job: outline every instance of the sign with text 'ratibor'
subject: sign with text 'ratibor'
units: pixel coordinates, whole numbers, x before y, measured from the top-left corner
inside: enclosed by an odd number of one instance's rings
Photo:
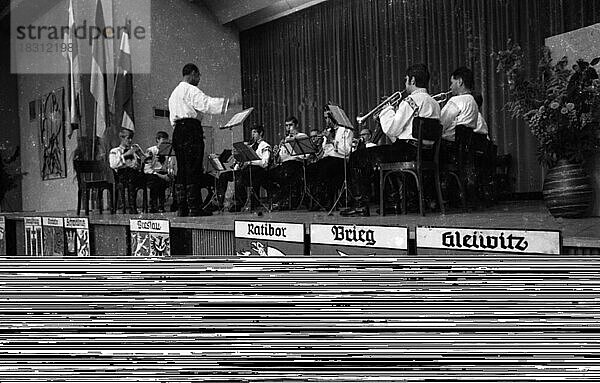
[[[406,254],[408,247],[408,228],[404,227],[390,226],[372,226],[333,224],[311,224],[310,228],[311,246],[311,254],[316,255],[383,255]]]
[[[273,256],[300,255],[304,254],[304,225],[295,223],[268,222],[250,221],[235,221],[235,234],[236,254],[240,256]]]
[[[477,252],[491,254],[538,254],[559,255],[561,251],[562,240],[560,231],[522,230],[500,229],[459,228],[440,227],[416,227],[417,254],[427,254],[431,253],[438,254],[456,254]]]

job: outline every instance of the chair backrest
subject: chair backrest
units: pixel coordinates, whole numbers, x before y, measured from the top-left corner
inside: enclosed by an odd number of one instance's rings
[[[455,129],[455,141],[457,153],[455,154],[457,155],[456,159],[459,166],[465,165],[469,161],[471,154],[471,149],[473,137],[473,129],[467,126],[461,125],[457,125]]]
[[[78,182],[89,181],[110,181],[109,170],[107,165],[104,161],[90,160],[74,160],[74,168],[77,176]]]
[[[417,138],[417,163],[421,163],[424,159],[423,154],[423,150],[432,150],[432,160],[437,163],[439,158],[440,143],[443,129],[438,119],[415,117],[413,121],[413,129],[412,133],[413,137]]]

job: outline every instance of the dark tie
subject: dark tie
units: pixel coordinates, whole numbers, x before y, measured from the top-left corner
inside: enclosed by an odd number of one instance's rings
[[[259,144],[260,143],[256,142],[252,145],[252,149],[255,151],[258,149],[259,145]]]

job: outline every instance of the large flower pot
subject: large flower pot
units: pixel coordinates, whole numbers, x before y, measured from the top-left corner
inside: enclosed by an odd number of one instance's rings
[[[549,170],[544,181],[543,190],[543,194],[546,205],[551,214],[555,217],[563,217],[570,218],[581,217],[589,214],[593,196],[593,192],[590,179],[582,166],[578,164],[572,164],[564,160],[560,160],[557,165]]]

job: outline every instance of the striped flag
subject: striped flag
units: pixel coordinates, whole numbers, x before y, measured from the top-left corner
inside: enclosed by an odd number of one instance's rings
[[[69,86],[68,96],[69,98],[67,103],[68,107],[67,122],[69,128],[68,137],[71,138],[74,130],[80,128],[81,120],[81,76],[79,64],[79,55],[77,38],[75,38],[75,30],[76,26],[73,7],[73,1],[69,0],[69,33],[65,37],[65,42],[70,49],[65,52],[65,56],[68,61],[69,71],[68,80]]]
[[[95,131],[95,135],[99,137],[103,137],[107,124],[107,115],[106,111],[107,105],[106,78],[106,48],[105,40],[102,34],[92,42],[92,57],[91,76],[90,91],[95,100],[95,117],[94,121]],[[101,0],[97,0],[95,22],[95,26],[101,30],[105,29],[103,10]]]
[[[135,130],[134,122],[133,103],[133,89],[131,55],[129,40],[129,36],[127,32],[123,32],[120,47],[117,68],[117,72],[113,94],[115,115],[115,123],[120,124],[120,128],[126,128],[133,131]]]

